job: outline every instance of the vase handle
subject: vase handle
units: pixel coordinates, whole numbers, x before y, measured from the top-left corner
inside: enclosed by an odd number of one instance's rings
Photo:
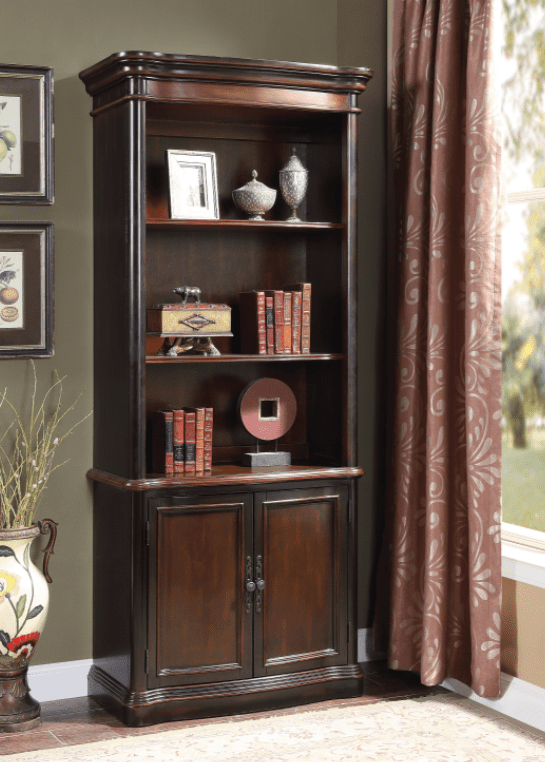
[[[41,534],[46,534],[50,531],[50,538],[46,547],[43,551],[45,555],[43,565],[43,573],[48,583],[52,583],[52,579],[49,575],[48,570],[48,564],[50,555],[54,554],[54,547],[57,535],[57,523],[50,519],[46,519],[37,522],[40,529]]]

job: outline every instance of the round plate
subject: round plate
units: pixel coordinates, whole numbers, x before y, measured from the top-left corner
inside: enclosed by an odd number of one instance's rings
[[[277,439],[284,435],[292,426],[296,417],[297,407],[295,396],[289,387],[280,380],[271,378],[262,378],[251,383],[242,391],[238,404],[240,417],[243,425],[250,434],[258,439],[267,441]]]

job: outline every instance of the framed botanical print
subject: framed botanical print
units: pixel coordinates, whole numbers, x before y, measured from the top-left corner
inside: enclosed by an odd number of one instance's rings
[[[0,204],[52,204],[54,199],[54,148],[53,125],[53,69],[49,67],[37,67],[0,64]]]
[[[53,222],[1,222],[0,227],[0,358],[39,357],[53,355],[54,288],[53,265]]]

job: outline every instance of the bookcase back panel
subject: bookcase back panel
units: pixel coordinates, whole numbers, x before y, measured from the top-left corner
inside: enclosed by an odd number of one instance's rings
[[[256,139],[269,140],[275,136],[283,136],[304,142],[336,140],[346,116],[344,113],[301,109],[295,107],[279,110],[266,104],[258,106],[232,102],[228,103],[157,101],[147,101],[146,106],[146,134],[151,135],[174,135],[195,137],[205,131],[216,136],[235,137],[244,140]]]
[[[343,367],[342,363],[313,363],[312,367],[307,367],[307,404],[309,412],[307,420],[307,433],[309,445],[309,462],[314,463],[323,463],[335,465],[343,464],[343,453],[342,449],[343,435],[343,420],[342,413],[343,409],[342,382]]]
[[[148,219],[169,219],[169,184],[166,154],[167,149],[175,149],[201,152],[213,152],[216,156],[220,219],[246,219],[245,215],[235,207],[232,198],[232,191],[244,185],[252,179],[252,170],[257,171],[259,181],[278,191],[276,202],[265,218],[272,220],[286,220],[290,212],[279,191],[279,172],[285,165],[295,147],[298,157],[309,172],[309,183],[306,197],[298,208],[298,215],[303,220],[341,222],[341,151],[339,143],[314,144],[310,145],[291,138],[283,131],[280,136],[267,140],[248,140],[206,137],[147,136],[147,182],[146,215]]]
[[[307,394],[306,373],[299,363],[271,363],[266,366],[257,362],[250,362],[242,364],[236,363],[223,365],[187,364],[168,365],[164,364],[148,366],[146,370],[147,410],[148,417],[154,409],[189,406],[214,408],[213,444],[217,447],[225,447],[252,444],[256,442],[240,423],[237,408],[238,398],[248,384],[260,378],[267,377],[279,379],[288,385],[296,397],[298,409],[294,425],[281,441],[294,443],[307,441]]]
[[[240,292],[256,289],[281,289],[286,285],[306,281],[306,242],[302,235],[296,234],[286,237],[271,231],[230,230],[220,237],[215,230],[186,230],[182,238],[175,231],[149,230],[147,236],[147,260],[150,264],[146,269],[146,308],[158,304],[179,302],[179,298],[172,293],[173,288],[185,285],[196,286],[201,289],[203,301],[229,305],[232,309],[232,328],[235,335],[226,352],[240,352],[240,340],[238,298]]]
[[[342,231],[329,231],[318,236],[309,236],[307,244],[306,280],[311,283],[311,325],[310,346],[311,352],[343,352],[343,298],[342,277],[343,273],[342,262]]]

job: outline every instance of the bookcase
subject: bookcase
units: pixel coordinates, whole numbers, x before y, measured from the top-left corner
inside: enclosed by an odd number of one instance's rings
[[[359,694],[362,684],[356,644],[356,481],[363,473],[356,460],[356,167],[358,98],[372,74],[368,69],[266,61],[126,52],[113,55],[79,74],[93,100],[94,152],[94,468],[88,473],[94,488],[94,661],[89,678],[89,694],[129,725],[144,725],[174,719],[246,712]],[[311,352],[305,355],[241,355],[237,294],[256,289],[278,289],[299,282],[312,283]],[[154,305],[174,301],[171,289],[184,285],[199,286],[206,302],[226,304],[232,309],[232,336],[215,339],[220,356],[185,355],[176,357],[157,356],[157,338],[146,334],[146,311]],[[193,475],[151,473],[148,443],[151,414],[159,408],[213,407],[213,470]],[[242,455],[255,444],[237,417],[237,399],[248,383],[267,376],[287,383],[298,401],[295,422],[278,447],[291,453],[291,466],[252,468],[241,466]],[[220,220],[170,219],[166,149],[212,152],[216,155]],[[264,184],[278,189],[278,174],[294,148],[309,172],[308,194],[298,211],[301,223],[286,222],[290,210],[280,197],[262,222],[249,221],[234,207],[231,192],[250,180],[254,168]]]

